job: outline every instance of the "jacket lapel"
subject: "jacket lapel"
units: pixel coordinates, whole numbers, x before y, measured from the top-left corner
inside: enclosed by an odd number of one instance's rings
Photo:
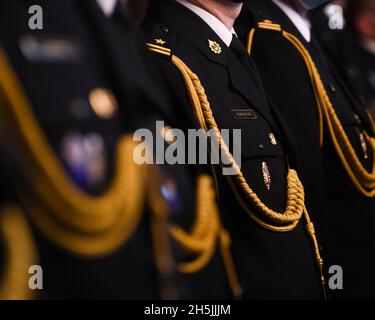
[[[175,1],[160,1],[157,7],[153,7],[152,13],[150,13],[149,18],[155,21],[162,21],[181,34],[198,50],[210,61],[226,68],[231,85],[234,91],[240,95],[253,108],[266,119],[267,119],[275,131],[278,132],[270,110],[261,84],[259,78],[244,66],[235,55],[209,26],[197,15],[185,7]],[[209,45],[209,41],[213,41],[220,46],[221,50],[219,54],[214,52]]]
[[[255,73],[251,73],[251,71],[246,69],[232,52],[228,52],[227,57],[227,64],[226,66],[232,87],[238,93],[255,109],[264,117],[273,124],[274,124],[272,116],[269,108],[267,102],[264,92],[259,79],[257,81],[257,77]]]

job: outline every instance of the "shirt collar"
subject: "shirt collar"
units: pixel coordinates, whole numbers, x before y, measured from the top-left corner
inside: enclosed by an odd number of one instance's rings
[[[96,0],[97,2],[97,3],[102,10],[104,14],[108,17],[112,15],[113,14],[118,0]]]
[[[296,11],[290,6],[279,0],[272,0],[289,18],[302,35],[307,42],[311,42],[311,24],[308,18],[304,17]]]
[[[217,18],[213,15],[207,11],[197,6],[186,0],[175,0],[196,14],[203,20],[206,22],[228,47],[229,47],[231,43],[233,38],[233,34],[236,34],[234,29],[230,30]]]

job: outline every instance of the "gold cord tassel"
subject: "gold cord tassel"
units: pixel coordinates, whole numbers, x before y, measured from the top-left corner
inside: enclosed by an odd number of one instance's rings
[[[317,237],[314,224],[312,222],[309,215],[307,210],[305,206],[304,211],[304,212],[306,223],[306,229],[311,239],[312,245],[313,245],[315,258],[320,278],[323,297],[327,301],[326,286],[324,272],[324,262],[321,256],[320,251],[319,243]]]
[[[285,213],[278,213],[267,207],[250,187],[226,145],[215,120],[204,89],[197,75],[193,73],[183,61],[169,52],[163,52],[161,53],[171,57],[173,64],[177,67],[184,79],[185,83],[193,108],[196,118],[202,128],[207,131],[211,129],[214,131],[216,140],[225,157],[230,160],[232,166],[236,172],[235,181],[245,195],[262,215],[263,219],[254,214],[243,201],[241,196],[232,182],[232,179],[228,178],[230,184],[238,200],[246,211],[254,221],[263,227],[272,231],[279,232],[287,232],[293,230],[298,224],[304,214],[308,222],[308,231],[314,245],[315,258],[320,272],[322,285],[324,291],[325,287],[323,272],[323,261],[321,257],[314,227],[310,220],[305,207],[305,198],[304,189],[296,171],[292,169],[289,169],[287,180],[287,203]],[[207,262],[207,256],[212,254],[211,242],[207,236],[211,232],[207,228],[206,237],[203,241],[199,241],[195,238],[191,238],[182,230],[178,228],[172,228],[172,235],[186,248],[194,252],[201,253],[197,260],[191,263],[182,265],[182,270],[188,272],[195,271]],[[228,277],[233,293],[235,297],[241,296],[242,292],[238,279],[232,257],[229,250],[230,244],[230,239],[229,234],[221,228],[220,237],[221,251],[227,271]],[[249,37],[252,41],[255,34],[255,30],[250,33]],[[201,243],[205,243],[206,248],[204,254],[202,251]],[[211,228],[216,228],[219,224],[211,222]],[[192,233],[198,234],[196,225]],[[150,51],[154,51],[152,47]]]
[[[230,249],[231,243],[231,239],[229,234],[226,230],[222,228],[220,235],[220,245],[221,253],[225,266],[227,273],[229,283],[232,290],[233,297],[236,299],[240,299],[242,295],[242,291],[243,291],[238,278],[234,262],[231,253]]]
[[[230,286],[234,297],[239,298],[242,291],[238,279],[230,249],[231,242],[229,233],[221,226],[219,214],[215,199],[215,192],[213,186],[212,178],[208,175],[203,175],[198,178],[197,193],[197,211],[196,219],[189,233],[177,226],[170,226],[170,232],[173,238],[178,242],[181,247],[189,253],[198,256],[195,260],[188,262],[181,263],[177,268],[183,273],[195,273],[203,269],[211,260],[215,252],[216,246],[219,240],[220,248]]]

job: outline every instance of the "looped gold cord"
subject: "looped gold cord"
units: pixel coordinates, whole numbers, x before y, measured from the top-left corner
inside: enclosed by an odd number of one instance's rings
[[[375,138],[368,135],[368,133],[364,132],[365,137],[370,145],[373,155],[373,164],[371,172],[368,172],[359,159],[349,139],[341,122],[338,117],[325,88],[315,64],[307,49],[303,45],[298,38],[291,34],[280,29],[284,38],[288,40],[298,51],[304,60],[310,77],[318,107],[320,118],[320,137],[321,145],[323,145],[323,127],[322,116],[324,118],[336,151],[347,174],[360,194],[370,198],[375,197]],[[254,37],[254,31],[252,30],[249,37],[248,49],[251,53],[252,41]],[[259,28],[265,29],[263,26],[259,25]]]
[[[285,232],[293,230],[298,224],[304,214],[307,223],[307,230],[312,242],[314,249],[316,263],[319,271],[324,299],[326,299],[325,288],[325,281],[323,271],[323,261],[321,257],[317,238],[314,227],[307,212],[304,201],[304,189],[296,171],[291,169],[288,171],[287,186],[287,204],[285,214],[275,212],[266,206],[249,186],[239,167],[230,153],[221,135],[215,120],[203,87],[198,77],[176,56],[172,56],[172,61],[180,71],[185,81],[194,110],[197,119],[204,130],[213,129],[217,140],[221,149],[229,160],[230,159],[233,167],[237,171],[236,182],[241,188],[243,192],[254,205],[267,221],[260,219],[257,215],[253,214],[246,204],[245,205],[240,195],[229,178],[229,180],[237,198],[246,211],[254,221],[263,227],[276,232]],[[193,242],[193,250],[195,245],[199,245]],[[251,38],[255,37],[253,32]]]
[[[197,198],[196,219],[190,233],[186,233],[180,226],[172,226],[170,230],[172,236],[176,240],[190,253],[198,255],[198,257],[195,261],[181,264],[179,270],[185,273],[194,273],[201,269],[209,262],[213,255],[218,237],[220,226],[218,214],[216,206],[212,205],[215,201],[215,194],[213,191],[210,177],[205,175],[198,178],[197,193]]]
[[[150,173],[147,195],[148,199],[148,204],[152,213],[151,222],[151,231],[153,238],[155,261],[160,275],[159,284],[161,298],[165,300],[176,299],[178,298],[178,290],[175,288],[173,278],[175,270],[175,263],[170,243],[170,235],[168,221],[170,213],[170,209],[167,203],[161,193],[161,177],[160,172],[155,165],[152,169]]]
[[[6,58],[5,53],[0,50],[0,109],[3,119],[7,120],[7,125],[13,130],[11,134],[21,148],[23,165],[26,169],[25,174],[31,182],[38,199],[38,203],[31,203],[30,199],[26,199],[30,208],[31,216],[35,223],[50,239],[64,248],[78,254],[91,256],[104,255],[115,249],[128,239],[136,228],[143,212],[144,198],[146,187],[147,166],[137,165],[133,159],[133,151],[136,145],[131,136],[126,136],[120,139],[116,161],[117,165],[113,181],[105,193],[97,197],[88,195],[71,183],[59,160],[49,145],[32,112],[31,106]]]
[[[217,241],[219,241],[222,256],[226,270],[229,283],[234,297],[241,297],[242,291],[235,268],[230,249],[231,242],[229,233],[221,226],[219,214],[215,201],[215,193],[212,178],[208,175],[202,175],[198,178],[197,189],[197,193],[196,219],[189,233],[184,230],[180,227],[174,225],[170,227],[170,232],[172,236],[187,253],[198,256],[195,260],[188,262],[181,263],[177,268],[183,273],[195,273],[203,269],[211,260],[215,252]]]
[[[375,197],[375,157],[373,157],[373,162],[372,171],[368,172],[359,159],[346,133],[344,128],[339,119],[327,93],[314,62],[309,53],[300,41],[294,36],[286,32],[283,32],[283,36],[291,42],[300,52],[305,61],[306,64],[311,72],[311,80],[314,86],[315,95],[317,99],[319,108],[322,109],[326,123],[336,150],[347,173],[359,192],[366,197]],[[371,147],[373,153],[375,156],[375,138],[371,137],[365,132],[365,136]]]
[[[238,185],[249,200],[250,200],[266,221],[263,221],[252,214],[251,217],[258,223],[261,221],[262,226],[274,231],[283,232],[289,231],[295,228],[303,214],[304,202],[304,189],[296,171],[292,169],[289,170],[287,180],[287,200],[286,209],[284,213],[277,212],[267,207],[250,187],[224,141],[214,117],[209,103],[203,87],[198,77],[187,67],[185,63],[175,56],[173,56],[172,61],[180,71],[184,78],[194,109],[195,114],[202,128],[206,130],[211,129],[213,130],[219,146],[237,173],[235,179]]]
[[[320,249],[318,239],[316,233],[314,224],[312,222],[306,207],[304,207],[304,214],[306,222],[306,229],[311,241],[314,251],[315,259],[316,263],[319,273],[323,297],[326,301],[328,297],[326,291],[326,286],[324,272],[324,262],[322,258],[320,253]]]
[[[5,254],[5,267],[1,268],[0,281],[0,300],[25,300],[34,298],[34,291],[30,290],[28,285],[30,276],[28,273],[30,266],[37,264],[37,254],[30,228],[26,220],[18,208],[12,205],[5,205],[0,208],[0,241],[4,244]]]

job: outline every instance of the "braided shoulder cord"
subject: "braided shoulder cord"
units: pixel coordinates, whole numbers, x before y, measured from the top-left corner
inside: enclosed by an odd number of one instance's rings
[[[234,297],[241,297],[242,291],[230,250],[231,240],[228,232],[222,226],[220,221],[218,209],[215,202],[215,193],[213,186],[212,178],[208,175],[202,175],[198,178],[197,191],[196,219],[189,233],[184,230],[180,227],[174,225],[170,226],[170,232],[173,238],[190,254],[197,255],[196,259],[190,262],[181,263],[178,268],[183,273],[195,273],[203,269],[211,260],[215,252],[216,245],[219,240],[220,249],[225,267],[229,283]]]
[[[292,169],[289,170],[287,181],[287,206],[284,214],[273,211],[264,204],[250,187],[247,182],[235,160],[231,154],[222,137],[213,115],[212,111],[203,87],[197,75],[190,70],[182,60],[175,56],[172,56],[172,61],[180,71],[184,79],[194,110],[196,117],[200,124],[200,126],[206,130],[213,129],[220,148],[226,157],[231,160],[231,163],[237,174],[235,178],[241,189],[254,205],[263,215],[268,220],[274,223],[274,225],[264,221],[254,214],[243,201],[236,188],[230,180],[234,193],[246,211],[254,221],[263,227],[272,231],[279,232],[287,232],[293,230],[298,224],[303,214],[307,223],[307,230],[313,246],[316,263],[319,272],[322,291],[325,300],[327,297],[325,287],[325,280],[323,268],[324,267],[323,260],[320,254],[320,249],[317,238],[314,225],[311,221],[310,217],[304,203],[304,189],[296,171]]]
[[[371,172],[368,172],[359,159],[349,139],[341,122],[338,117],[327,93],[319,73],[313,60],[307,49],[306,49],[298,38],[291,34],[282,30],[281,26],[273,24],[269,21],[264,21],[257,26],[261,29],[268,29],[277,31],[282,33],[283,37],[289,41],[298,51],[304,60],[310,77],[318,107],[320,118],[320,136],[321,146],[323,143],[323,124],[321,120],[321,115],[323,115],[336,151],[346,172],[359,193],[370,198],[375,197],[375,138],[369,136],[367,132],[363,132],[365,137],[369,143],[373,154],[373,166]],[[255,29],[252,29],[249,34],[248,52],[251,52]]]
[[[77,188],[70,180],[50,146],[32,111],[32,107],[17,77],[7,59],[5,52],[0,49],[0,108],[2,125],[8,128],[22,151],[22,165],[25,175],[31,182],[37,199],[27,199],[25,195],[20,194],[21,199],[25,201],[25,207],[29,209],[31,218],[38,228],[50,239],[62,247],[77,254],[87,256],[99,256],[108,254],[124,243],[134,232],[143,213],[143,197],[146,187],[147,167],[137,165],[133,159],[133,150],[137,146],[130,135],[123,136],[119,141],[116,160],[117,167],[114,178],[109,188],[104,194],[97,196],[91,196]]]
[[[172,61],[181,72],[184,78],[194,109],[194,111],[201,126],[204,130],[212,129],[220,148],[224,153],[225,157],[230,160],[232,166],[237,173],[235,176],[236,181],[244,193],[257,209],[270,223],[263,221],[262,225],[274,231],[285,232],[294,229],[303,215],[304,207],[304,191],[303,186],[299,179],[296,171],[292,169],[289,170],[287,180],[287,203],[285,213],[280,213],[276,212],[266,206],[248,184],[239,167],[229,150],[221,134],[215,119],[203,87],[197,75],[190,70],[182,60],[173,55]],[[256,218],[253,214],[251,218]],[[258,218],[255,222],[259,222]]]

